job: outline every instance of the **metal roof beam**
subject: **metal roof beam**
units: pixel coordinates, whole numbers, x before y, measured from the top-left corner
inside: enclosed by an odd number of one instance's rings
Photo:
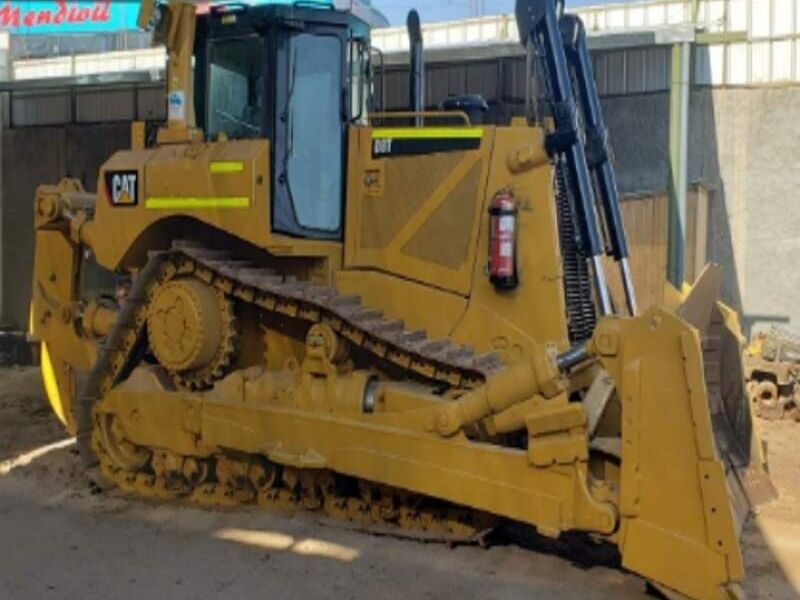
[[[589,33],[587,41],[590,50],[594,51],[599,50],[606,51],[659,46],[672,46],[677,43],[695,43],[697,33],[692,25],[686,24],[639,30],[626,30],[617,32]],[[426,59],[430,62],[442,62],[484,60],[512,56],[525,56],[524,48],[518,42],[501,41],[476,44],[468,44],[457,46],[433,47],[426,50]],[[385,64],[390,65],[400,65],[408,63],[409,57],[408,51],[385,52]]]

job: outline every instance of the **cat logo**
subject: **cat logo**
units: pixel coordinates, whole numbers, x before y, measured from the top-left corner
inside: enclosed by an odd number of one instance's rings
[[[119,207],[129,207],[138,205],[138,171],[110,171],[105,174],[106,190],[112,205]]]

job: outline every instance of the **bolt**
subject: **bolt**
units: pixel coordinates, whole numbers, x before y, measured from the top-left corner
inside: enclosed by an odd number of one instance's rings
[[[449,428],[450,422],[448,415],[444,413],[440,413],[437,417],[437,426],[441,431],[445,431]]]

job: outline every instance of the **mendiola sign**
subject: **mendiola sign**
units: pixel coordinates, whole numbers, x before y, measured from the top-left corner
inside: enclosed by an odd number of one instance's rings
[[[101,0],[88,1],[72,0],[36,0],[32,1],[18,0],[0,0],[0,28],[17,35],[48,35],[78,33],[101,32],[129,29],[135,29],[140,2]]]

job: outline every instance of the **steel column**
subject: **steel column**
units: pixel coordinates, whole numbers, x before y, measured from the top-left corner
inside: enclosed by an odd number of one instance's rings
[[[691,63],[692,45],[687,41],[673,46],[671,59],[670,124],[670,176],[669,231],[668,280],[680,290],[685,280],[685,259],[688,171],[688,137],[689,119]]]

